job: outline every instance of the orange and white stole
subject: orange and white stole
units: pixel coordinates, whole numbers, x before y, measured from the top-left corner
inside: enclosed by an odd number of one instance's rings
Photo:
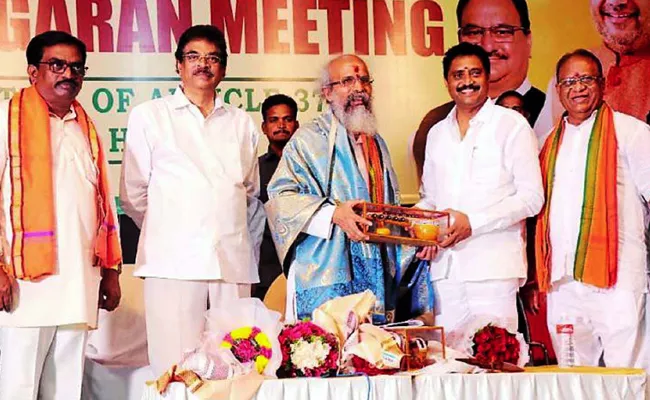
[[[12,186],[10,216],[13,229],[13,238],[11,246],[10,265],[6,266],[6,271],[17,279],[32,280],[55,273],[57,259],[57,248],[52,155],[49,110],[47,104],[33,86],[21,90],[14,95],[9,104],[9,136],[10,177]],[[74,100],[73,107],[79,124],[90,145],[93,160],[99,172],[97,200],[99,224],[94,250],[96,266],[115,269],[123,262],[115,217],[109,196],[107,171],[100,141],[94,125],[79,103]]]

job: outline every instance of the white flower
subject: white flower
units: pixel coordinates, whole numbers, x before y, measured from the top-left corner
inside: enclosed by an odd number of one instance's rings
[[[299,369],[304,372],[307,369],[311,369],[319,367],[326,359],[331,349],[328,344],[321,340],[315,340],[311,343],[299,338],[299,340],[290,345],[291,353],[291,362]]]

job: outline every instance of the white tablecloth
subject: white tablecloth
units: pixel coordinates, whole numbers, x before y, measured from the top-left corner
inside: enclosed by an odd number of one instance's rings
[[[426,400],[435,398],[461,400],[527,399],[542,400],[645,400],[646,375],[643,373],[631,375],[616,375],[585,373],[514,373],[512,374],[477,374],[473,375],[459,374],[431,375],[421,375],[414,378],[414,400]]]
[[[263,382],[255,398],[257,400],[297,399],[302,400],[377,400],[390,399],[409,400],[413,399],[412,386],[412,376],[406,376],[356,377],[334,378],[323,379],[315,378],[269,380]],[[164,396],[160,396],[154,387],[149,386],[144,390],[142,400],[198,400],[198,398],[189,392],[182,383],[172,383],[168,388]]]

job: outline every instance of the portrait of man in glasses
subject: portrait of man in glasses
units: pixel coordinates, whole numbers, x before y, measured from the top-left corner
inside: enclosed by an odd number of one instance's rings
[[[180,360],[184,351],[197,347],[204,329],[204,314],[208,307],[218,307],[225,301],[240,297],[250,297],[251,284],[258,282],[258,259],[264,224],[263,209],[259,200],[259,178],[257,146],[260,135],[251,117],[242,110],[224,103],[215,90],[225,76],[228,57],[224,34],[214,26],[198,25],[190,28],[181,35],[175,55],[175,66],[181,81],[174,94],[146,102],[133,108],[129,117],[120,188],[120,200],[124,211],[141,229],[134,275],[144,278],[144,294],[149,358],[154,375],[158,376]]]
[[[526,0],[459,0],[456,10],[459,42],[465,42],[480,45],[489,53],[491,70],[488,96],[495,101],[505,91],[515,90],[524,97],[525,107],[529,113],[529,123],[534,124],[544,103],[545,95],[542,91],[532,86],[527,77],[532,44],[532,34],[528,6]],[[431,128],[446,117],[453,107],[454,103],[450,102],[430,110],[420,123],[414,139],[412,149],[418,174],[421,178],[424,162],[427,136]]]
[[[650,114],[650,36],[650,0],[591,0],[590,9],[594,24],[602,39],[602,45],[592,50],[602,63],[605,74],[604,100],[615,110],[630,115],[644,122]],[[549,84],[548,97],[535,129],[541,144],[565,110],[554,88],[557,81],[553,78]]]
[[[333,59],[324,66],[320,80],[321,94],[330,108],[308,124],[302,125],[285,147],[278,167],[268,186],[269,201],[265,204],[270,228],[280,260],[287,275],[287,321],[308,317],[320,305],[331,299],[370,290],[376,297],[372,318],[375,323],[391,322],[394,316],[397,294],[394,289],[397,271],[405,271],[415,252],[415,248],[364,242],[368,239],[362,228],[372,224],[354,212],[353,207],[364,201],[395,205],[400,205],[398,183],[386,144],[378,132],[377,122],[373,109],[373,82],[366,62],[354,55],[343,55]],[[412,309],[416,317],[432,311],[427,304],[414,304]],[[427,290],[426,280],[415,286]],[[421,256],[425,256],[426,248],[419,251]]]

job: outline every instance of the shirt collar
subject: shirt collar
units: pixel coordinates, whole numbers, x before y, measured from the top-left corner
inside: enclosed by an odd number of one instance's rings
[[[176,89],[174,93],[169,100],[173,108],[180,109],[193,104],[191,102],[184,93],[182,89],[182,85],[179,85]],[[216,95],[215,98],[214,108],[213,112],[220,108],[224,107],[224,103],[218,95]]]
[[[522,83],[516,90],[519,94],[524,95],[532,88],[532,85],[527,77],[525,79]]]
[[[59,118],[57,115],[50,111],[49,112],[50,117],[61,119],[61,120],[66,121],[72,120],[76,119],[77,116],[73,106],[71,104],[70,109],[66,115],[62,118]]]
[[[574,125],[569,122],[568,119],[568,115],[565,115],[563,118],[565,122],[566,126],[569,126],[577,128],[581,128],[583,126],[587,124],[592,124],[595,120],[598,109],[597,109],[592,112],[592,113],[589,118],[588,118],[582,122],[578,125]]]
[[[279,160],[280,158],[271,148],[270,144],[269,146],[265,155],[264,154],[265,159],[271,161],[275,160]]]
[[[483,123],[488,121],[491,119],[495,105],[494,101],[489,98],[487,100],[478,112],[470,121],[470,125],[473,125],[477,123]],[[446,118],[449,123],[457,124],[457,120],[456,115],[457,108],[455,105],[452,110]]]

